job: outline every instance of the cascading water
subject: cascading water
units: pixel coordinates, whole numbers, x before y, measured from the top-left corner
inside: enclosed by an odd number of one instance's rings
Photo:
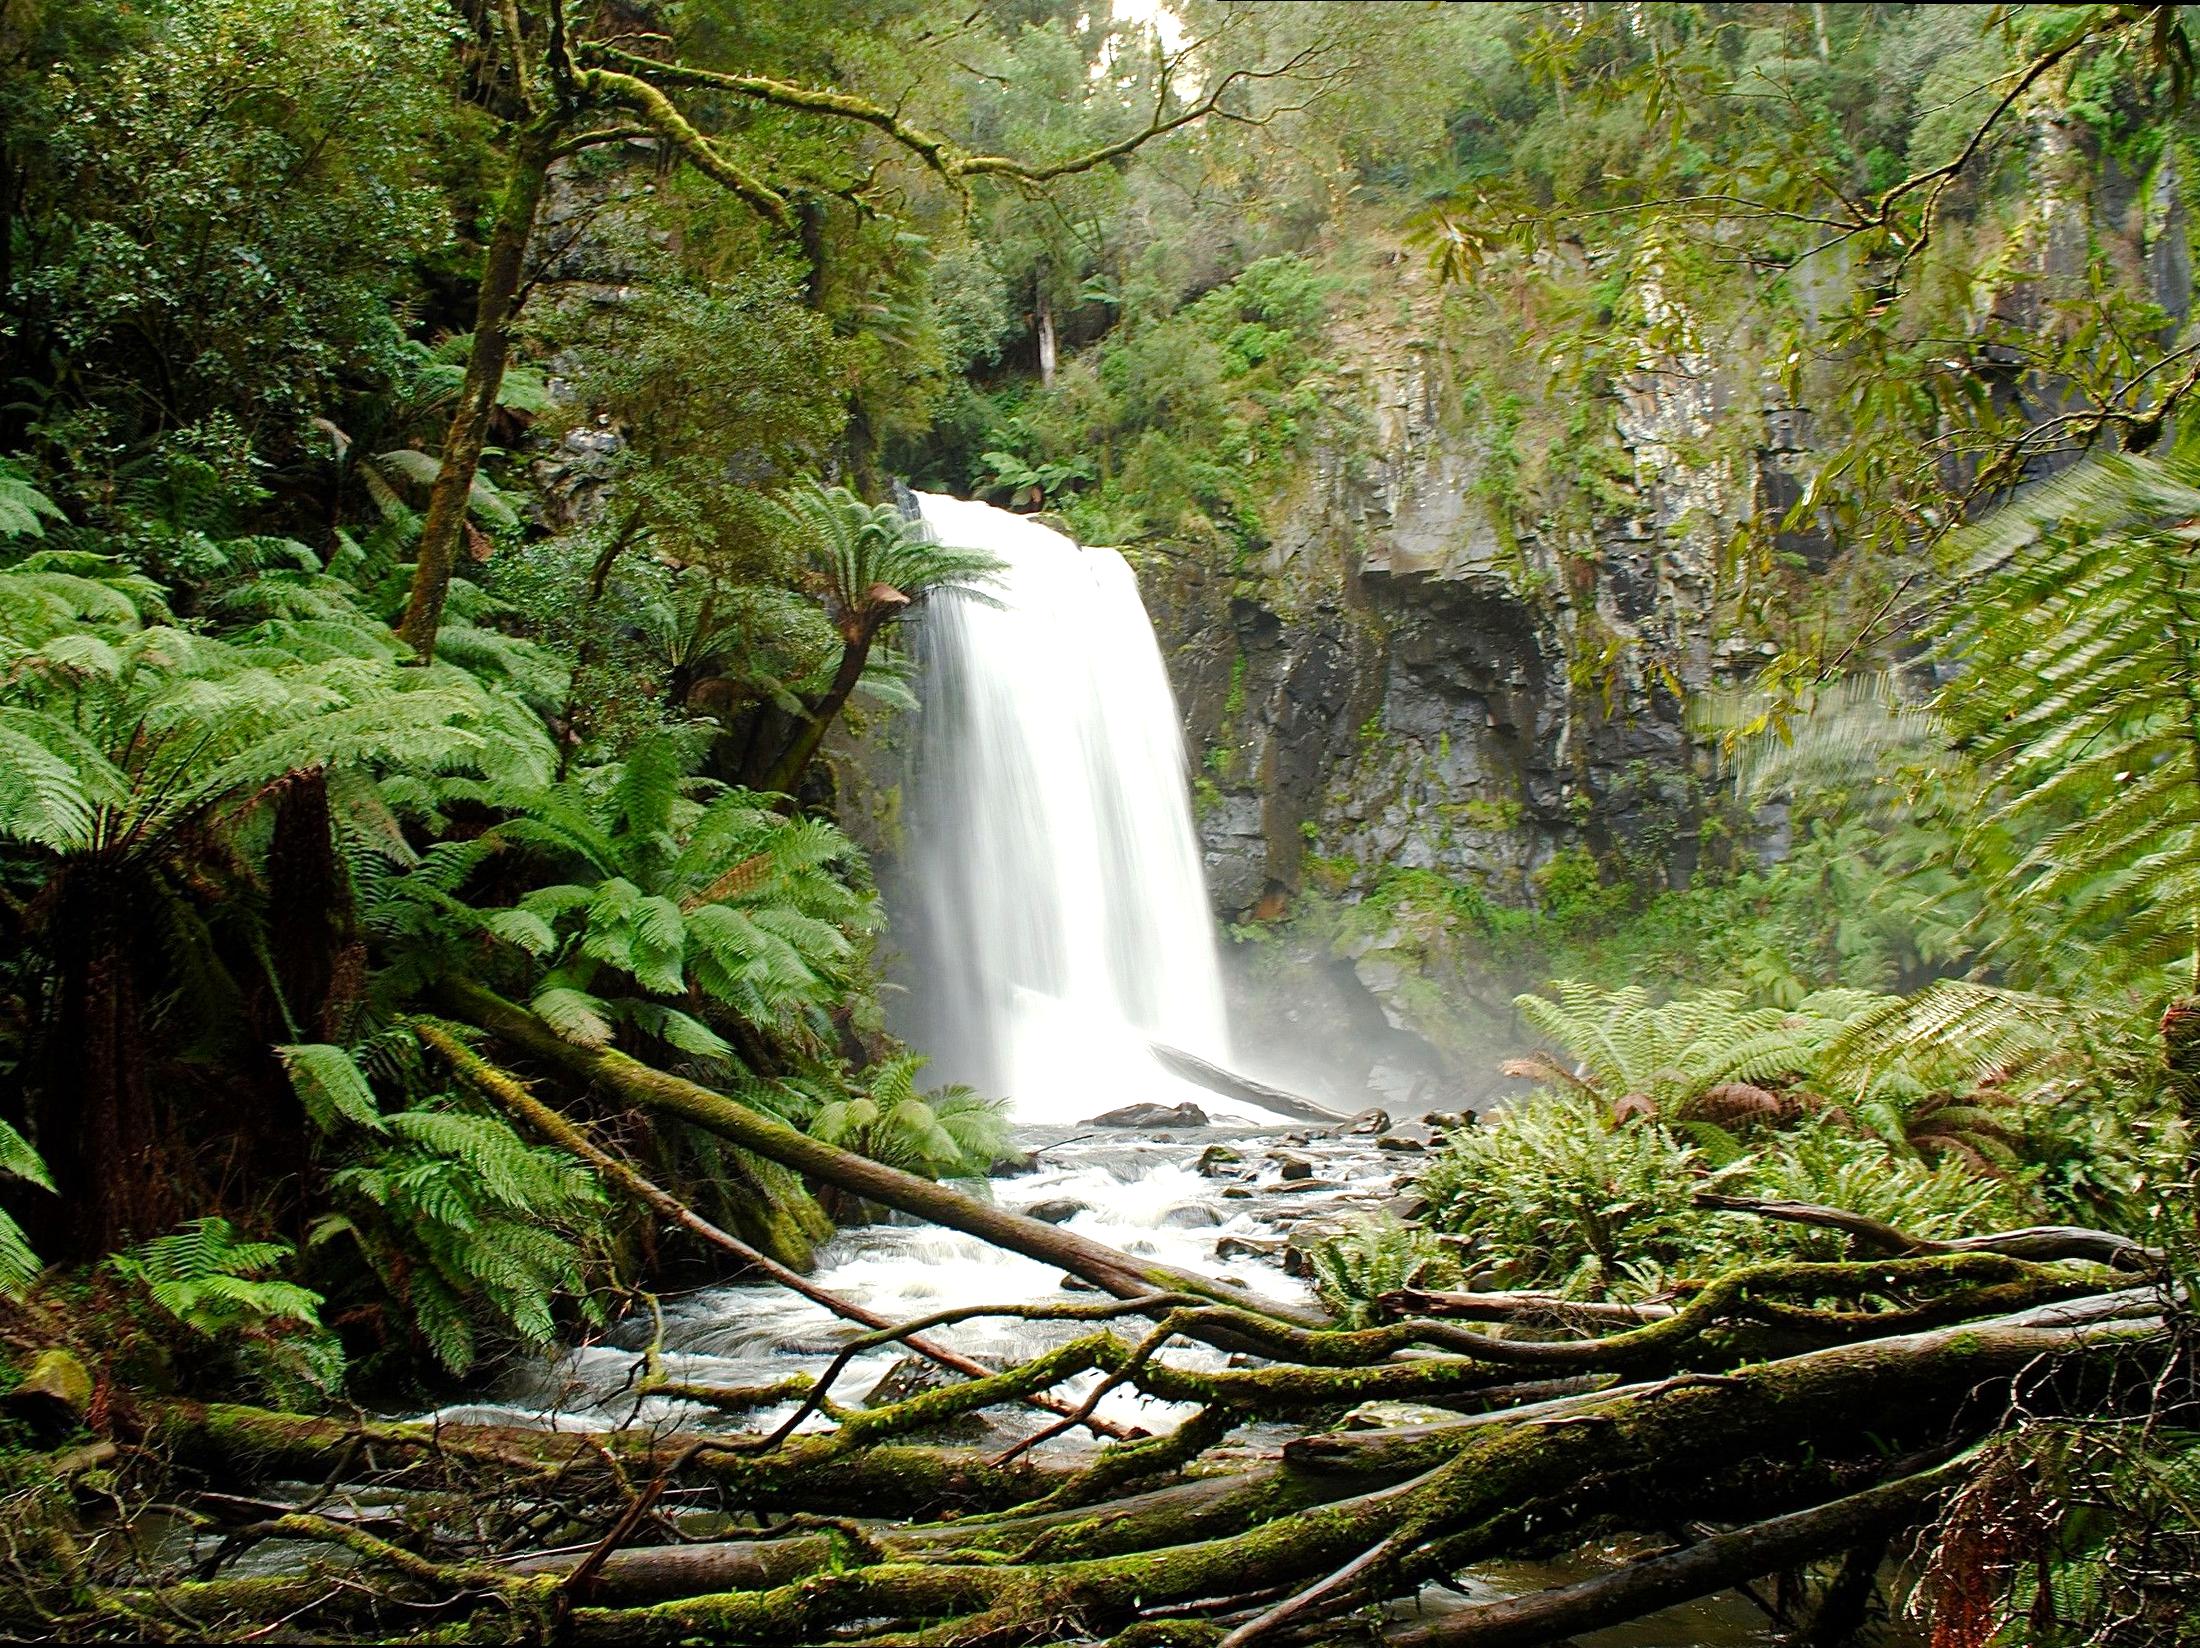
[[[910,867],[925,906],[923,990],[936,1015],[929,1039],[940,1070],[1009,1097],[1019,1123],[1069,1122],[1136,1100],[1193,1098],[1227,1111],[1161,1069],[1147,1049],[1154,1040],[1226,1063],[1227,1034],[1215,943],[1189,807],[1181,730],[1162,658],[1130,568],[1114,549],[1084,548],[1033,520],[975,502],[917,493],[923,520],[938,542],[989,552],[1004,568],[983,593],[935,596],[921,620],[922,714]]]

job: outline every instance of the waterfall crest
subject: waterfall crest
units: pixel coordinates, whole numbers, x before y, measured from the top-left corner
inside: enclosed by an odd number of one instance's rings
[[[1215,942],[1188,800],[1183,739],[1162,658],[1129,565],[1112,549],[1084,549],[1038,522],[980,503],[917,493],[922,518],[939,542],[989,551],[1005,568],[983,595],[936,595],[921,619],[921,715],[908,860],[925,910],[917,987],[933,1010],[928,1039],[939,1073],[1009,1096],[1019,1123],[1072,1122],[1132,1101],[1213,1100],[1160,1068],[1147,1049],[1154,1039],[1227,1063],[1229,1048]]]

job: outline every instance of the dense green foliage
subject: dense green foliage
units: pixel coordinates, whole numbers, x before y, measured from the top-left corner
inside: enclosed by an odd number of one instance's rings
[[[1740,1258],[1838,1257],[1835,1234],[1697,1206],[1702,1191],[1826,1204],[1930,1238],[2047,1219],[2102,1223],[2194,1270],[2191,1129],[2200,1123],[2200,860],[2199,365],[2157,266],[2189,268],[2200,175],[2189,24],[2179,7],[1175,5],[1193,51],[1090,5],[444,5],[441,0],[49,0],[0,20],[0,1297],[146,1389],[316,1404],[471,1378],[605,1324],[661,1278],[718,1262],[452,1067],[462,980],[522,1004],[556,1037],[702,1083],[875,1160],[940,1178],[981,1172],[1006,1149],[1000,1107],[960,1087],[930,1092],[881,1011],[879,898],[830,755],[837,728],[912,701],[896,625],[928,597],[985,600],[986,557],[926,540],[887,498],[892,476],[1057,514],[1194,605],[1372,623],[1359,556],[1399,493],[1395,423],[1472,448],[1455,549],[1562,651],[1569,752],[1692,680],[1702,763],[1581,788],[1511,874],[1476,878],[1340,855],[1311,820],[1283,915],[1243,929],[1260,973],[1356,966],[1481,1111],[1421,1162],[1422,1217],[1343,1230],[1310,1249],[1314,1287],[1344,1325],[1372,1325],[1386,1291],[1449,1284],[1663,1304]],[[2190,1442],[2043,1432],[2008,1447],[2115,1514],[1979,1527],[1993,1581],[1962,1643],[2091,1641],[2163,1549],[2190,1556]],[[540,1062],[518,1063],[561,1114],[738,1239],[798,1268],[829,1227],[796,1176]],[[1621,609],[1599,557],[1617,519],[1685,540],[1715,639]],[[1201,800],[1241,782],[1247,658],[1226,651]],[[1815,417],[1744,505],[1703,520],[1689,485],[1773,458],[1766,409]],[[1645,378],[1685,385],[1688,427],[1641,434]],[[1519,800],[1462,803],[1460,828],[1514,835]],[[1373,361],[1413,362],[1408,406],[1368,394]],[[2087,176],[2125,221],[2082,218]]]

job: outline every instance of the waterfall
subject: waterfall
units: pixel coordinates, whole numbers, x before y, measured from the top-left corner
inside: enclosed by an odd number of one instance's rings
[[[924,914],[916,989],[932,1013],[928,1041],[939,1073],[1009,1097],[1019,1123],[1070,1122],[1139,1100],[1215,1102],[1158,1067],[1147,1048],[1156,1039],[1222,1063],[1229,1053],[1215,942],[1188,801],[1182,734],[1160,652],[1129,567],[1114,549],[1084,549],[1035,521],[979,503],[916,493],[923,520],[938,542],[988,551],[1005,569],[981,594],[934,596],[921,620],[921,714],[908,859]]]

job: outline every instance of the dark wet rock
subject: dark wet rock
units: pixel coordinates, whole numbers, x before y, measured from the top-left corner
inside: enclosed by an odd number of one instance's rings
[[[1227,1199],[1249,1199],[1255,1196],[1255,1191],[1248,1187],[1240,1185],[1232,1185],[1222,1190],[1222,1195]]]
[[[873,1409],[889,1406],[960,1382],[962,1377],[924,1358],[912,1355],[899,1359],[864,1397],[862,1405]],[[936,1441],[961,1442],[983,1441],[995,1434],[994,1424],[981,1413],[967,1413],[924,1427],[908,1434]]]
[[[1422,1151],[1443,1143],[1441,1134],[1431,1126],[1421,1123],[1403,1123],[1385,1132],[1374,1141],[1378,1148],[1387,1151]]]
[[[1066,1291],[1081,1293],[1099,1293],[1104,1291],[1096,1285],[1072,1274],[1065,1273],[1057,1279],[1057,1285]]]
[[[1288,1276],[1306,1278],[1312,1274],[1311,1251],[1334,1232],[1325,1224],[1309,1223],[1301,1225],[1290,1232],[1281,1256],[1282,1267]]]
[[[1283,1153],[1272,1153],[1270,1159],[1277,1163],[1279,1177],[1286,1182],[1308,1180],[1315,1170],[1312,1161],[1304,1157]]]
[[[1339,1181],[1319,1178],[1305,1178],[1270,1187],[1269,1193],[1278,1196],[1337,1191],[1345,1188]]]
[[[1284,1251],[1285,1243],[1282,1239],[1229,1235],[1221,1238],[1216,1245],[1215,1254],[1218,1259],[1241,1257],[1260,1258],[1272,1258]]]
[[[1090,1209],[1087,1203],[1070,1198],[1054,1198],[1035,1204],[1023,1210],[1027,1216],[1045,1223],[1059,1225]]]
[[[1203,1175],[1210,1177],[1230,1176],[1231,1169],[1243,1164],[1245,1159],[1242,1153],[1229,1145],[1217,1143],[1209,1145],[1202,1153],[1197,1162],[1197,1170]]]
[[[1224,1222],[1220,1212],[1201,1203],[1185,1203],[1169,1209],[1161,1217],[1160,1228],[1178,1230],[1216,1227]]]
[[[1475,1113],[1471,1110],[1455,1113],[1436,1111],[1427,1112],[1421,1118],[1422,1123],[1433,1129],[1445,1132],[1455,1131],[1474,1125]]]
[[[1389,1198],[1382,1203],[1382,1210],[1405,1222],[1417,1222],[1425,1218],[1431,1209],[1426,1199],[1416,1194],[1401,1194]]]
[[[1032,1171],[1037,1165],[1037,1154],[1033,1152],[1019,1152],[993,1161],[988,1170],[988,1176],[994,1178],[1013,1177]]]
[[[40,1352],[15,1388],[3,1399],[6,1411],[26,1423],[43,1441],[58,1441],[77,1427],[94,1397],[94,1379],[84,1363],[69,1350],[56,1348]]]
[[[1204,1127],[1210,1125],[1208,1115],[1197,1105],[1188,1101],[1174,1106],[1140,1103],[1123,1107],[1090,1119],[1085,1125],[1127,1128]]]
[[[861,1400],[865,1408],[879,1408],[902,1402],[921,1394],[944,1388],[961,1377],[925,1358],[909,1355],[898,1359]]]

